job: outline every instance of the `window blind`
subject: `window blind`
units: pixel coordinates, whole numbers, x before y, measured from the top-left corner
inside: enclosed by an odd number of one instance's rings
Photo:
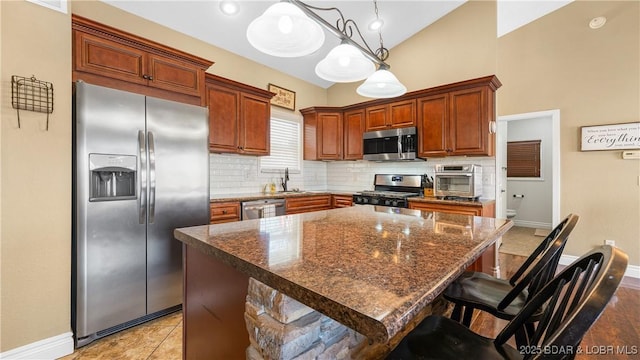
[[[301,163],[300,129],[300,125],[298,122],[276,118],[272,117],[270,125],[270,156],[260,157],[260,166],[261,172],[270,172],[283,169],[288,168],[290,172],[301,172]]]
[[[532,140],[530,141],[516,141],[507,143],[507,177],[519,177],[540,178],[540,161],[541,157],[540,150],[541,140]]]

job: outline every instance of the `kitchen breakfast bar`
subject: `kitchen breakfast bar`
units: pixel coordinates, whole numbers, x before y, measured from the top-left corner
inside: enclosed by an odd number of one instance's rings
[[[510,220],[365,205],[345,208],[237,222],[177,229],[173,235],[184,244],[183,358],[312,359],[382,358],[418,323],[429,314],[443,312],[445,307],[440,295],[445,287],[494,244],[513,224]]]

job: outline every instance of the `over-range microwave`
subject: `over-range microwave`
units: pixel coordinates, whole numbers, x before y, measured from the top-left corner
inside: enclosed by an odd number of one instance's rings
[[[408,128],[402,128],[387,130],[365,132],[363,135],[363,159],[377,161],[402,160],[413,160],[417,159],[416,152],[417,146],[416,127],[410,127]]]

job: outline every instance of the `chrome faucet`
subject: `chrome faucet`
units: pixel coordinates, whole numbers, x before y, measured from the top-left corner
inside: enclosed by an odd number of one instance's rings
[[[287,183],[289,180],[289,175],[288,168],[289,167],[285,168],[284,178],[281,177],[281,184],[284,192],[288,191],[287,190]]]

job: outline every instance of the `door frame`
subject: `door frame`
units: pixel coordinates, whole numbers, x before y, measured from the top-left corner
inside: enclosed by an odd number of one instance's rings
[[[561,170],[560,163],[561,159],[560,152],[560,109],[549,110],[517,114],[498,116],[497,121],[497,125],[498,131],[506,128],[509,121],[523,120],[539,118],[551,118],[552,147],[552,218],[552,227],[555,227],[561,219],[560,214],[561,195],[560,188]],[[506,149],[507,137],[496,136],[496,164],[495,169],[496,183],[496,200],[497,204],[496,213],[497,217],[506,218],[506,192],[501,191],[506,189]],[[500,187],[504,183],[505,189]]]

